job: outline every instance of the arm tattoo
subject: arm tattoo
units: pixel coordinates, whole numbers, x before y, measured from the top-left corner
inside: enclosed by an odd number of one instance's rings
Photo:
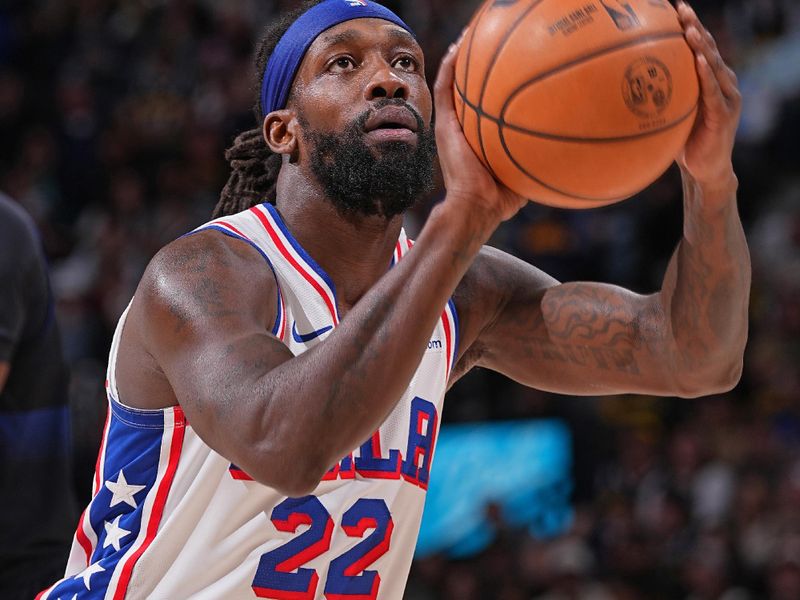
[[[687,188],[684,236],[674,254],[659,292],[646,297],[611,285],[592,283],[557,283],[498,259],[494,264],[507,266],[505,272],[482,271],[482,280],[491,282],[501,298],[498,311],[481,332],[481,352],[465,354],[465,369],[476,363],[496,368],[531,386],[545,380],[551,388],[572,390],[602,386],[605,391],[639,389],[697,394],[727,386],[740,363],[747,331],[747,301],[750,279],[749,254],[733,196],[729,206],[718,212],[703,211],[699,189]],[[597,377],[572,382],[564,378],[579,378],[592,372]]]
[[[619,297],[602,288],[588,284],[565,284],[548,291],[542,301],[543,316],[548,325],[550,337],[560,341],[581,340],[588,345],[599,344],[610,347],[621,345],[627,345],[638,349],[641,345],[638,321],[629,304]]]

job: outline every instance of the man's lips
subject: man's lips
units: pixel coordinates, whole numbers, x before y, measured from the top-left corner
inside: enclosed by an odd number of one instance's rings
[[[378,128],[368,132],[365,134],[365,138],[374,142],[388,142],[395,141],[406,142],[412,144],[417,142],[417,133],[404,127],[399,128]]]
[[[374,132],[395,131],[399,134],[404,131],[416,133],[418,129],[418,124],[417,120],[410,110],[400,106],[388,106],[378,110],[372,114],[365,124],[365,131],[368,133]]]

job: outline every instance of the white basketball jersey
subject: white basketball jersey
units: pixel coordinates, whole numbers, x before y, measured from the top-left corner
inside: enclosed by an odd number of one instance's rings
[[[97,464],[92,499],[80,519],[64,578],[36,598],[57,600],[112,599],[196,600],[269,598],[280,600],[399,600],[403,594],[418,534],[448,376],[457,352],[458,320],[452,300],[444,309],[419,366],[402,398],[376,433],[330,469],[311,496],[290,499],[254,480],[200,440],[179,406],[156,411],[129,408],[117,392],[115,374],[118,344],[127,312],[120,318],[110,352],[107,388],[109,411]],[[272,331],[296,356],[322,342],[339,323],[334,283],[292,237],[275,208],[267,204],[211,222],[193,232],[212,230],[248,243],[264,257],[264,269],[274,276],[279,290],[277,316]],[[401,232],[392,261],[392,265],[411,249],[411,242]]]

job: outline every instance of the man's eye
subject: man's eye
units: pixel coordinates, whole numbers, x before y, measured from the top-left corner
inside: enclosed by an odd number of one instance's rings
[[[350,57],[345,56],[335,59],[331,65],[330,69],[336,71],[342,71],[349,70],[355,67],[355,61]]]
[[[417,63],[412,57],[408,56],[404,56],[399,58],[394,62],[395,66],[405,70],[414,71],[417,67]]]

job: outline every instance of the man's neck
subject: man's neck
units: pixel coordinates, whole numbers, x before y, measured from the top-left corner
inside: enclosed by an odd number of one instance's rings
[[[340,214],[315,183],[309,184],[308,180],[296,185],[279,180],[276,206],[288,228],[297,241],[330,277],[335,284],[339,311],[342,316],[387,272],[402,225],[402,216],[397,216],[390,220],[377,216],[368,217],[357,215],[345,217]]]

